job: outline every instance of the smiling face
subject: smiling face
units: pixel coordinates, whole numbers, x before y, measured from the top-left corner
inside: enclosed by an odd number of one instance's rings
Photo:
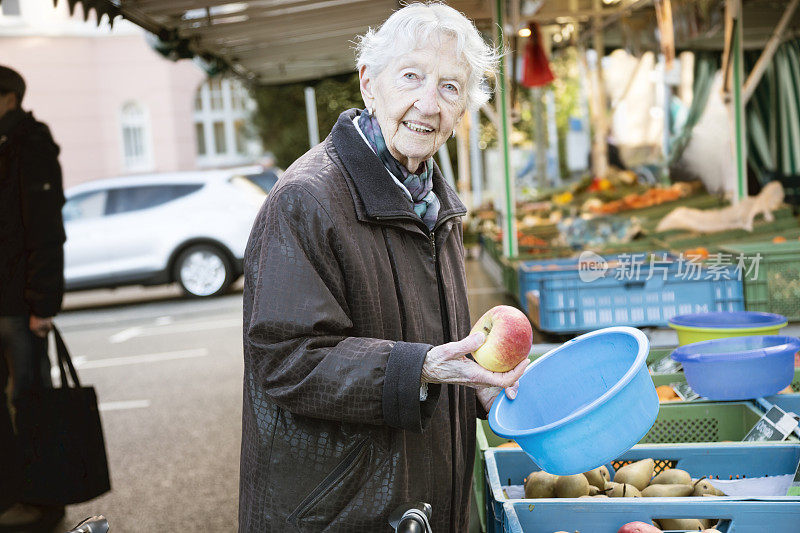
[[[468,63],[457,53],[455,38],[433,36],[426,45],[396,57],[376,77],[370,77],[365,66],[359,72],[362,96],[367,107],[373,107],[385,141],[390,153],[411,172],[415,172],[421,163],[431,157],[450,136],[466,110],[466,86],[469,73]]]

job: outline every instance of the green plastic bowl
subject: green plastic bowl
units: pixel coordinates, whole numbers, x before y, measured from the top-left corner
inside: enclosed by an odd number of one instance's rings
[[[779,330],[789,324],[785,316],[769,313],[745,311],[736,311],[734,312],[716,312],[689,314],[676,316],[668,321],[669,326],[677,331],[680,346],[696,342],[722,338],[763,335],[778,335]]]

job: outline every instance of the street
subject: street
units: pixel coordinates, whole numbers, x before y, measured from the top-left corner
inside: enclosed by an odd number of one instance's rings
[[[114,533],[152,531],[222,531],[236,529],[242,381],[241,292],[205,301],[176,299],[177,289],[133,289],[67,294],[64,311],[57,319],[83,384],[96,387],[106,441],[113,491],[88,503],[68,507],[63,525],[71,527],[91,514],[105,514]]]
[[[96,387],[106,441],[112,485],[112,491],[87,503],[68,507],[63,525],[71,527],[92,514],[105,514],[114,533],[150,531],[225,531],[237,528],[237,519],[242,380],[242,281],[237,282],[230,295],[206,300],[183,299],[177,286],[151,288],[133,287],[110,290],[67,293],[63,311],[55,320],[63,334],[83,384]],[[466,261],[472,322],[497,303],[512,303],[487,275],[476,260]]]

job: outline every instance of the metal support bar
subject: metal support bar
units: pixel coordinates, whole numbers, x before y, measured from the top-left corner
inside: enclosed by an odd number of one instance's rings
[[[471,111],[469,119],[469,135],[470,167],[472,182],[472,200],[473,208],[479,207],[482,202],[483,180],[483,168],[479,143],[480,129],[480,120],[478,111]]]
[[[307,122],[310,148],[313,147],[320,143],[319,136],[319,132],[316,108],[315,89],[309,86],[304,89],[307,118]]]
[[[447,146],[447,143],[443,143],[438,150],[439,161],[442,172],[447,182],[456,190],[456,184],[452,164]]]
[[[498,46],[502,46],[503,53],[500,60],[498,83],[498,97],[501,128],[498,132],[502,154],[504,177],[504,204],[503,243],[503,256],[509,258],[515,258],[518,254],[518,245],[517,241],[514,191],[515,187],[512,178],[510,154],[510,114],[506,72],[507,56],[507,49],[504,36],[504,8],[505,2],[501,0],[495,0],[495,13]]]
[[[792,0],[784,12],[779,22],[756,63],[753,69],[745,82],[742,97],[744,104],[748,102],[776,51],[780,43],[787,26],[800,2],[800,0]]]
[[[594,19],[594,27],[595,31],[593,36],[596,59],[595,78],[593,97],[594,139],[592,153],[592,174],[598,178],[605,178],[608,170],[608,154],[607,150],[608,120],[606,106],[606,95],[602,62],[604,55],[604,37],[602,29],[602,20],[599,16]],[[595,6],[598,10],[602,0],[594,0]]]
[[[747,183],[744,102],[742,95],[743,67],[742,28],[742,5],[741,0],[726,0],[726,19],[730,19],[731,29],[730,33],[731,39],[730,53],[732,98],[730,104],[732,109],[735,157],[736,178],[735,201],[739,202],[747,196]]]

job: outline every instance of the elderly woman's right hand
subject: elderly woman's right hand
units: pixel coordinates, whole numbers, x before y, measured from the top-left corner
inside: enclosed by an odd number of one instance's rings
[[[473,352],[485,342],[485,335],[481,331],[468,336],[460,341],[447,343],[433,348],[428,352],[423,364],[421,381],[427,383],[448,383],[468,386],[480,389],[500,387],[516,389],[518,381],[530,361],[526,358],[510,371],[502,373],[489,371],[465,355]]]

